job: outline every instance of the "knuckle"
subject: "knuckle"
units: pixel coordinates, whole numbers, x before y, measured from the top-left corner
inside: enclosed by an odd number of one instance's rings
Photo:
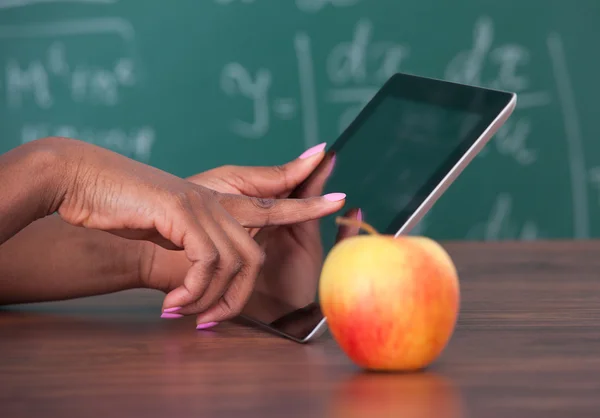
[[[170,198],[171,202],[175,205],[176,208],[182,211],[189,212],[191,208],[191,201],[189,192],[181,190],[181,191],[172,192]]]
[[[281,177],[285,177],[287,175],[285,167],[282,165],[274,165],[270,168],[272,168],[274,175],[281,178]]]
[[[264,250],[257,245],[254,245],[250,257],[250,258],[252,265],[259,269],[264,265],[266,258],[266,254]]]
[[[267,210],[271,209],[275,206],[276,202],[276,200],[271,198],[254,198],[250,200],[252,201],[253,205],[262,210]]]
[[[217,190],[209,188],[204,188],[203,187],[202,192],[207,193],[212,197],[214,198],[218,198],[222,195]],[[200,190],[197,190],[196,193],[199,197],[201,194]]]
[[[237,316],[242,312],[243,308],[243,304],[240,298],[231,294],[234,292],[231,292],[226,295],[220,299],[223,305],[224,311],[229,313],[230,316]]]
[[[228,173],[234,171],[235,171],[235,166],[231,164],[227,164],[223,165],[216,169],[221,173]]]
[[[287,167],[284,165],[273,165],[272,168],[276,177],[284,184],[286,188],[290,186],[290,184]]]
[[[204,256],[204,261],[208,267],[212,269],[216,268],[219,264],[221,260],[221,256],[219,252],[215,247],[208,249]]]
[[[244,265],[243,261],[240,255],[236,254],[233,258],[230,264],[230,267],[234,275],[237,275],[242,269]]]

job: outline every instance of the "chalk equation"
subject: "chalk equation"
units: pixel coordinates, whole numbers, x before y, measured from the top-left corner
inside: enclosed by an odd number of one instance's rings
[[[150,160],[152,148],[156,140],[156,134],[154,128],[150,126],[145,126],[129,129],[117,128],[103,129],[86,126],[68,125],[62,125],[43,123],[25,123],[21,129],[21,142],[24,143],[45,137],[54,136],[77,139],[109,149],[131,158],[144,162],[148,162]]]
[[[268,134],[272,117],[287,120],[302,116],[306,147],[320,142],[318,112],[319,100],[342,107],[337,123],[338,133],[345,129],[377,91],[379,86],[395,73],[401,70],[404,63],[410,54],[410,46],[400,43],[387,41],[381,42],[373,41],[372,36],[374,29],[372,22],[364,18],[357,23],[350,39],[333,47],[325,62],[325,69],[330,85],[319,98],[315,78],[316,71],[312,48],[312,41],[309,35],[303,32],[296,33],[293,40],[293,46],[297,60],[297,70],[299,78],[299,97],[282,97],[274,96],[271,90],[274,75],[269,68],[261,68],[253,74],[239,62],[226,63],[220,75],[221,88],[227,96],[248,101],[252,111],[253,118],[249,120],[235,119],[231,121],[230,129],[241,137],[254,139],[261,138]]]
[[[547,106],[552,103],[553,98],[550,92],[543,90],[535,90],[532,85],[531,79],[527,74],[527,67],[530,63],[531,57],[530,51],[522,45],[514,44],[496,44],[494,40],[494,28],[492,20],[487,17],[482,17],[475,22],[471,47],[458,53],[445,69],[444,75],[447,80],[467,84],[485,86],[502,90],[513,91],[518,94],[518,112],[505,123],[497,133],[494,140],[495,148],[499,154],[511,157],[518,163],[524,166],[532,164],[538,159],[538,150],[531,149],[526,142],[534,126],[531,118],[528,114],[529,109]],[[478,156],[483,157],[489,154],[491,147],[486,147]],[[490,69],[494,77],[486,79],[482,76]]]
[[[87,110],[118,108],[130,93],[143,86],[141,64],[136,52],[135,33],[131,24],[123,18],[105,18],[77,19],[68,21],[17,25],[0,25],[0,45],[4,45],[0,63],[0,107],[5,106],[3,113],[25,120],[19,127],[20,142],[24,143],[44,136],[61,136],[74,138],[93,143],[145,162],[149,161],[156,138],[156,131],[150,124],[139,126],[93,127],[89,122],[72,120],[71,114],[80,115]],[[100,54],[92,48],[81,49],[81,39],[100,41],[111,54]],[[48,123],[44,112],[56,112],[65,116],[61,123]],[[15,7],[43,3],[39,1],[0,2],[0,9],[11,4]],[[73,0],[71,2],[109,4],[117,1]],[[53,0],[46,3],[60,3],[60,0]]]
[[[40,4],[48,4],[69,3],[92,4],[114,4],[120,0],[0,0],[0,9],[8,9],[35,5]]]
[[[274,75],[269,68],[261,68],[253,75],[239,62],[226,63],[223,68],[220,81],[223,92],[230,97],[248,101],[253,118],[249,120],[233,119],[230,123],[230,129],[239,137],[257,139],[268,135],[273,118],[285,120],[302,117],[306,146],[320,142],[319,105],[342,107],[337,122],[338,133],[342,132],[378,90],[379,86],[395,73],[409,69],[411,55],[416,54],[407,43],[389,40],[374,41],[374,24],[368,19],[362,19],[357,22],[349,39],[332,46],[322,68],[317,68],[313,56],[311,36],[302,32],[296,33],[292,43],[296,56],[299,87],[299,97],[278,97],[271,89]],[[519,94],[518,113],[501,128],[493,140],[496,151],[522,166],[534,164],[538,158],[538,150],[529,145],[528,141],[535,126],[527,110],[550,105],[555,98],[549,91],[535,89],[527,71],[530,55],[529,50],[522,45],[494,44],[493,23],[488,18],[481,18],[475,25],[473,44],[469,49],[458,52],[444,70],[445,78],[453,81],[514,91]],[[315,81],[318,69],[325,73],[328,84],[327,88],[318,90]],[[489,73],[490,67],[495,76],[491,79],[483,79],[482,73]],[[478,158],[484,158],[490,153],[491,147],[486,147]]]
[[[118,105],[122,89],[133,87],[136,83],[133,60],[128,57],[119,57],[107,66],[102,66],[81,62],[81,56],[77,63],[69,56],[67,48],[63,42],[52,42],[42,55],[30,60],[26,60],[10,57],[5,59],[3,71],[4,86],[6,103],[9,109],[19,109],[31,104],[43,109],[49,109],[55,105],[57,92],[61,95],[65,90],[73,103],[103,106],[114,106]]]
[[[220,76],[221,89],[229,100],[245,103],[250,115],[241,118],[232,113],[228,129],[240,138],[259,139],[269,135],[274,120],[283,121],[300,120],[303,131],[304,145],[308,147],[322,141],[322,124],[318,116],[340,110],[334,118],[338,133],[342,132],[371,99],[383,82],[396,72],[410,72],[412,63],[423,51],[416,50],[409,43],[396,39],[381,39],[372,20],[360,17],[346,38],[328,46],[324,59],[315,60],[313,37],[308,33],[298,30],[289,42],[295,53],[295,68],[298,78],[297,95],[281,95],[273,88],[278,74],[266,65],[252,72],[244,62],[225,63]],[[573,222],[574,236],[581,239],[589,236],[588,198],[586,188],[587,180],[578,117],[560,36],[551,32],[547,34],[547,55],[542,57],[533,54],[530,48],[524,44],[498,41],[492,18],[482,16],[475,20],[471,36],[439,70],[442,78],[451,81],[517,92],[518,96],[517,109],[477,158],[486,159],[493,155],[502,157],[515,166],[526,170],[533,168],[542,157],[540,145],[532,142],[537,129],[543,127],[543,121],[536,117],[540,109],[551,107],[560,109],[563,117],[568,154],[566,159],[571,173],[571,189],[574,215]],[[553,66],[547,69],[555,82],[555,86],[541,85],[532,69],[541,58],[548,59]],[[539,235],[538,228],[533,221],[526,221],[518,232],[509,226],[505,235],[528,239]],[[510,195],[500,195],[493,209],[491,217],[505,216],[513,203]],[[491,238],[502,235],[494,229],[483,230],[478,225],[468,235]],[[333,2],[315,1],[310,3],[317,8]],[[351,2],[337,2],[337,6],[349,6]]]

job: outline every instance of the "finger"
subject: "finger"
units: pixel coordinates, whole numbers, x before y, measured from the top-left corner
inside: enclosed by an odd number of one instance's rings
[[[331,193],[324,196],[314,197],[303,199],[280,199],[258,198],[236,195],[219,195],[220,204],[244,227],[258,227],[293,224],[321,218],[337,211],[343,207],[346,197],[345,193]]]
[[[223,321],[231,319],[239,315],[248,302],[254,289],[256,281],[264,263],[264,253],[258,245],[243,229],[234,228],[237,230],[232,232],[232,238],[239,244],[240,252],[242,252],[246,261],[241,270],[232,281],[222,296],[210,307],[205,311],[200,313],[197,317],[197,329],[204,329]]]
[[[359,228],[354,226],[346,225],[341,225],[338,229],[338,233],[337,233],[335,241],[337,243],[345,239],[359,234]],[[353,218],[359,221],[362,221],[362,211],[359,207],[358,209],[351,209],[345,213],[344,217]]]
[[[296,198],[306,198],[316,196],[320,196],[323,192],[325,185],[335,166],[336,160],[336,156],[334,152],[329,152],[321,163],[301,186],[296,189],[292,196]]]
[[[218,268],[217,273],[200,298],[193,303],[181,309],[180,314],[197,314],[205,311],[222,297],[235,279],[241,272],[246,270],[252,256],[247,248],[249,240],[251,246],[254,242],[247,233],[224,209],[213,216],[219,220],[205,228],[215,242],[221,253],[221,258],[220,275]],[[219,244],[220,241],[224,241],[222,245]]]
[[[135,240],[143,240],[152,242],[168,250],[179,250],[183,249],[177,246],[154,230],[142,229],[138,230],[130,229],[111,229],[105,231],[126,239]]]
[[[237,190],[244,195],[256,197],[276,197],[284,194],[288,194],[304,181],[317,167],[325,155],[325,142],[309,149],[297,158],[283,165],[250,167],[244,166],[224,166],[205,172],[201,177],[204,186],[218,190],[222,188],[210,183],[219,182],[219,186],[224,182],[233,190]],[[194,178],[190,178],[193,183]]]
[[[187,210],[173,211],[172,220],[173,227],[169,230],[162,230],[162,226],[158,227],[161,234],[183,249],[191,265],[185,276],[182,284],[167,294],[163,302],[163,310],[168,313],[163,317],[177,317],[181,315],[171,313],[195,301],[203,293],[210,282],[220,263],[220,255],[217,247],[209,236],[194,217]]]

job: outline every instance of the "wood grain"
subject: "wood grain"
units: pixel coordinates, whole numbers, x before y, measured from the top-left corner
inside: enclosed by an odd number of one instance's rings
[[[600,242],[557,242],[445,243],[456,263],[461,277],[462,307],[457,330],[443,355],[427,372],[403,375],[362,373],[346,358],[328,334],[316,344],[300,345],[238,323],[226,323],[208,331],[195,331],[193,318],[173,320],[159,319],[162,294],[137,291],[73,301],[6,308],[0,311],[0,416],[62,417],[66,416],[223,417],[460,417],[596,417],[600,415]]]

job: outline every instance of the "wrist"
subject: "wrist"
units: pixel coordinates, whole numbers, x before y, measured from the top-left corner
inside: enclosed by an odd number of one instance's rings
[[[136,280],[138,287],[153,289],[152,280],[152,276],[154,268],[154,264],[156,255],[156,247],[153,243],[146,241],[137,241],[137,250],[136,252],[138,257],[135,271]]]
[[[81,153],[79,150],[79,141],[57,137],[48,137],[31,142],[32,148],[30,157],[32,166],[34,165],[36,174],[39,178],[39,194],[42,205],[43,216],[51,214],[57,211],[75,180],[77,168],[81,161]]]
[[[68,171],[69,162],[65,155],[65,140],[57,140],[49,138],[30,142],[22,145],[0,156],[0,214],[0,244],[11,237],[29,224],[52,213],[60,202],[69,180]]]

